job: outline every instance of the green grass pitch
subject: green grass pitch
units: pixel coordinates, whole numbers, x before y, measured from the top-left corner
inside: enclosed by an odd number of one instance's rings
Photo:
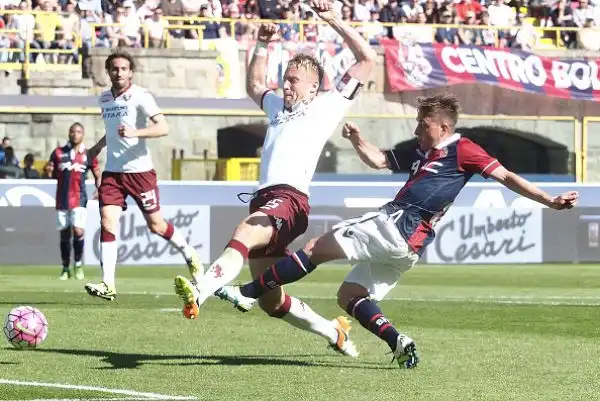
[[[184,268],[160,267],[128,267],[117,270],[118,302],[110,303],[90,298],[83,290],[83,282],[57,280],[59,268],[29,267],[0,267],[0,311],[4,316],[13,306],[34,305],[49,318],[49,335],[44,345],[33,351],[14,351],[6,341],[0,349],[0,400],[168,400],[196,398],[200,400],[313,400],[317,401],[362,400],[462,400],[509,401],[599,400],[600,367],[600,265],[477,266],[420,266],[410,271],[382,305],[385,314],[401,330],[415,339],[421,355],[421,366],[408,372],[393,365],[386,345],[353,321],[352,336],[361,354],[356,360],[341,356],[327,349],[325,340],[289,326],[284,322],[265,316],[258,308],[244,315],[219,299],[209,299],[197,321],[186,321],[178,310],[180,305],[172,290],[172,277],[185,272]],[[312,308],[330,319],[343,313],[336,305],[334,295],[348,267],[328,264],[287,290],[306,301]],[[99,268],[88,268],[86,280],[98,280]]]

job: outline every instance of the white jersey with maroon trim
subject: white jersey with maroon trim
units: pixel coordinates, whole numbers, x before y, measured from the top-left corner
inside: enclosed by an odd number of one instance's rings
[[[135,129],[147,128],[148,119],[162,113],[155,100],[148,90],[136,85],[132,85],[123,93],[115,98],[111,90],[103,92],[99,98],[99,102],[105,126],[107,157],[105,171],[130,173],[137,172],[145,172],[154,169],[150,153],[145,138],[126,138],[119,136],[118,130],[121,125],[125,125]]]
[[[289,185],[308,195],[310,185],[320,156],[325,144],[340,123],[354,96],[346,96],[341,92],[335,89],[319,96],[310,102],[300,102],[288,110],[284,109],[284,100],[271,91],[264,92],[262,103],[262,108],[265,112],[269,120],[269,124],[263,146],[260,171],[260,188],[281,184]]]

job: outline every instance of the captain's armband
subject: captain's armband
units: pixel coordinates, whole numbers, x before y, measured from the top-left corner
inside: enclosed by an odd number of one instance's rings
[[[339,81],[336,86],[337,91],[344,97],[349,100],[354,100],[356,97],[359,91],[364,85],[358,79],[354,78],[347,72]]]

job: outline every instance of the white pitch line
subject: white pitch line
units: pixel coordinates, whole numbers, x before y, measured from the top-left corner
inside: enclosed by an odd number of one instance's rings
[[[122,398],[53,398],[33,399],[29,399],[1,400],[4,401],[145,401],[149,400],[148,398],[132,397],[126,397]]]
[[[132,391],[134,390],[115,389],[100,387],[80,385],[74,385],[54,383],[21,381],[15,380],[0,379],[0,384],[4,384],[13,385],[33,387],[56,388],[71,390],[76,390],[100,392],[105,393],[126,395],[145,400],[167,400],[171,401],[182,400],[196,400],[198,397],[188,396],[171,396],[155,393]]]

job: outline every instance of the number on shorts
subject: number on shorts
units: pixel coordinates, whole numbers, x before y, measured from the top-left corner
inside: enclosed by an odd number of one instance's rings
[[[141,194],[142,205],[145,210],[150,210],[156,207],[157,203],[156,191],[154,189],[149,191],[141,193],[140,196]]]
[[[260,207],[260,209],[271,210],[276,209],[279,205],[283,203],[283,200],[279,199],[276,198],[269,201],[263,206]]]

